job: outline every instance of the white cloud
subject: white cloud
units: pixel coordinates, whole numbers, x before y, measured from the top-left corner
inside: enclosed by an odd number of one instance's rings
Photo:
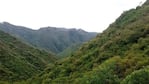
[[[14,24],[19,25],[21,25],[36,29],[41,27],[48,26],[66,27],[69,28],[69,27],[74,28],[83,28],[84,30],[91,31],[101,32],[102,31],[106,28],[107,28],[109,24],[113,22],[124,10],[128,10],[128,9],[136,7],[142,1],[144,2],[145,0],[0,0],[0,21],[7,21]]]

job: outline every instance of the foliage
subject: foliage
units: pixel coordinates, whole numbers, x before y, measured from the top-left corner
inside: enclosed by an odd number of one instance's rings
[[[135,71],[129,75],[123,80],[121,84],[148,84],[149,83],[148,79],[149,81],[149,69],[147,66],[146,68],[139,70]]]
[[[28,45],[20,41],[13,37],[8,34],[1,31],[0,32],[0,81],[6,81],[10,82],[24,80],[31,77],[32,76],[38,73],[45,68],[48,63],[51,63],[55,61],[56,59],[53,55],[44,51],[39,50]]]

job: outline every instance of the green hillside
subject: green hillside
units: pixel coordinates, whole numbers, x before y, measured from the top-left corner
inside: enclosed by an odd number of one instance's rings
[[[103,32],[94,39],[85,44],[74,54],[70,57],[57,62],[53,65],[52,64],[47,67],[42,73],[29,80],[28,81],[28,82],[36,84],[148,84],[149,82],[149,50],[149,3],[148,5],[149,0],[147,0],[147,2],[142,6],[135,9],[132,9],[128,11],[126,11],[113,23],[108,27],[108,29]]]
[[[69,47],[68,47],[62,51],[63,52],[58,53],[57,57],[62,58],[66,58],[64,57],[70,56],[78,50],[82,44],[83,43],[77,43],[79,44],[74,44]]]
[[[0,23],[0,30],[4,31],[30,44],[41,49],[43,49],[47,51],[50,51],[57,54],[63,51],[68,47],[72,46],[72,45],[85,42],[93,38],[97,35],[97,33],[91,32],[87,32],[81,29],[67,29],[63,28],[49,27],[40,28],[39,30],[32,30],[32,29],[20,26],[13,25],[7,22],[2,22],[4,23]]]
[[[31,47],[26,44],[25,44],[13,37],[8,34],[1,31],[0,32],[0,81],[8,81],[10,82],[14,81],[18,81],[27,79],[36,74],[40,72],[48,65],[46,64],[52,63],[56,60],[53,56],[53,55],[44,51],[39,50],[35,48]],[[1,84],[1,82],[0,83]]]

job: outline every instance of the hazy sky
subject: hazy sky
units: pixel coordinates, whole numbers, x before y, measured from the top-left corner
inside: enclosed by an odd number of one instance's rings
[[[0,22],[6,21],[16,25],[20,25],[28,27],[35,29],[39,29],[40,27],[53,26],[58,27],[77,28],[81,28],[87,31],[101,32],[102,31],[106,29],[110,23],[114,22],[115,20],[122,12],[131,8],[134,8],[139,5],[141,1],[143,2],[147,0],[0,0]]]

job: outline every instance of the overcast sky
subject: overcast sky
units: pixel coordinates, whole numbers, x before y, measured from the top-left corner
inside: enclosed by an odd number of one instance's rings
[[[122,12],[131,8],[134,8],[139,5],[146,0],[0,0],[0,22],[6,21],[16,25],[20,25],[28,27],[35,29],[39,29],[41,27],[51,26],[58,27],[77,28],[81,28],[87,31],[96,32],[101,32],[107,28],[109,24],[115,21],[115,20]]]

